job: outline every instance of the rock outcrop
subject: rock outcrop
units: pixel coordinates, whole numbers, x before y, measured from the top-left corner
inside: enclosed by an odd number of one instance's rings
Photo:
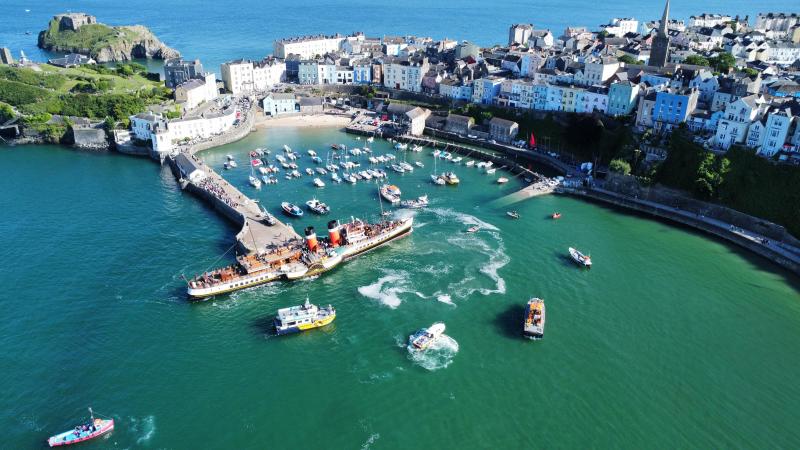
[[[40,32],[38,38],[38,46],[46,50],[81,54],[89,56],[99,63],[105,62],[126,61],[138,58],[166,59],[180,57],[180,53],[164,44],[147,28],[141,25],[125,26],[110,26],[96,22],[94,16],[78,13],[56,15],[50,21],[48,28]]]

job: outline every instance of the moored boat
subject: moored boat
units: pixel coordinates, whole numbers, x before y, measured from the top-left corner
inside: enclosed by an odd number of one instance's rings
[[[545,305],[543,300],[538,298],[533,298],[528,301],[526,308],[523,332],[524,336],[530,339],[543,339],[545,323]]]
[[[296,333],[322,327],[331,323],[336,317],[336,310],[330,305],[324,308],[320,308],[313,304],[311,304],[307,298],[304,304],[302,305],[279,309],[277,315],[274,320],[276,334],[281,335]]]
[[[315,178],[313,179],[313,183],[316,187],[320,188],[325,187],[325,183],[319,178]]]
[[[409,349],[417,351],[423,351],[429,348],[445,331],[445,324],[441,322],[438,322],[431,325],[430,327],[421,329],[409,336],[409,343],[408,345]]]
[[[554,212],[551,217],[553,218],[551,219],[560,219],[561,217],[561,213],[559,212]]]
[[[253,175],[249,175],[249,182],[254,188],[259,189],[261,188],[262,184],[261,180],[260,180],[256,177]]]
[[[507,215],[514,219],[518,219],[520,218],[520,214],[516,211],[507,211]]]
[[[90,418],[88,422],[84,422],[73,429],[50,437],[47,444],[51,447],[61,446],[74,444],[96,438],[113,430],[114,428],[114,419],[107,419],[95,418],[91,408],[89,408],[90,414]]]
[[[303,214],[303,212],[298,206],[288,202],[282,202],[281,205],[282,210],[287,214],[294,217],[301,217]]]
[[[500,184],[504,184],[508,182],[509,180],[510,179],[503,177],[501,177],[497,179],[497,183]]]
[[[386,200],[392,204],[395,204],[400,202],[401,191],[397,186],[393,185],[383,185],[380,189],[380,195]]]
[[[460,183],[460,181],[456,174],[452,172],[445,172],[442,176],[442,177],[447,184],[452,185],[456,185]]]
[[[585,255],[576,249],[569,246],[569,251],[570,255],[575,262],[584,267],[590,268],[592,264],[590,255]]]

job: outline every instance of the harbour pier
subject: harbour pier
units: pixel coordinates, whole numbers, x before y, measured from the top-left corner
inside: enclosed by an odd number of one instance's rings
[[[194,155],[186,152],[168,156],[167,161],[182,188],[206,201],[225,217],[242,228],[235,237],[239,250],[247,254],[266,251],[301,238],[291,226],[287,225],[275,218],[275,225],[268,225],[265,220],[267,217],[256,202],[248,197]]]

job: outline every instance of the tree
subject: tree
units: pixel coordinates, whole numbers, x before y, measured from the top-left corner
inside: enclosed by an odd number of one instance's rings
[[[626,161],[619,159],[612,159],[609,164],[609,170],[613,172],[618,173],[625,175],[630,174],[631,170],[630,164]]]
[[[15,117],[14,109],[9,105],[5,103],[0,102],[0,124],[1,124]]]
[[[629,65],[635,65],[639,63],[639,61],[633,57],[627,54],[624,54],[618,58],[618,61]]]
[[[493,115],[492,113],[488,111],[483,111],[485,112],[481,112],[481,117],[482,121],[486,123],[490,121],[493,117]]]
[[[720,52],[717,56],[708,59],[709,65],[719,72],[725,73],[735,66],[735,57],[731,54],[727,52]]]
[[[702,66],[709,66],[709,60],[701,55],[696,54],[687,56],[684,61],[686,64]]]

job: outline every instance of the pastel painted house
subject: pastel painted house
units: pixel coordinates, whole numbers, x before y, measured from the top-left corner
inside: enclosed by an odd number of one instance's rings
[[[273,117],[284,114],[294,113],[299,111],[297,101],[294,94],[288,93],[271,93],[266,97],[265,97],[262,103],[265,114]]]

